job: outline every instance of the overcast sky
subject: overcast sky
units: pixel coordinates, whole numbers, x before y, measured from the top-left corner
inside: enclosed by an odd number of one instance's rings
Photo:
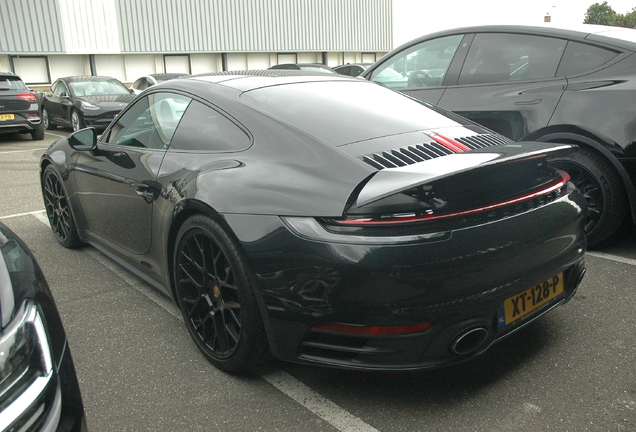
[[[545,15],[549,13],[553,26],[582,24],[587,9],[594,3],[602,3],[604,0],[533,0],[526,2],[520,2],[512,0],[444,0],[440,1],[422,0],[394,0],[394,19],[395,25],[394,41],[396,46],[422,35],[449,28],[486,24],[543,24]],[[636,0],[608,0],[608,4],[618,13],[623,14],[630,12],[636,7]]]

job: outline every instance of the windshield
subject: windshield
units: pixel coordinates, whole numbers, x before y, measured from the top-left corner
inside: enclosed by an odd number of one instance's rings
[[[434,128],[455,127],[458,123],[431,109],[422,103],[401,94],[372,83],[359,81],[316,82],[298,83],[260,88],[243,93],[241,98],[263,110],[288,122],[335,146],[380,137]]]
[[[111,95],[130,94],[129,90],[120,82],[116,80],[106,80],[104,81],[73,82],[69,83],[71,89],[76,96],[90,96]]]

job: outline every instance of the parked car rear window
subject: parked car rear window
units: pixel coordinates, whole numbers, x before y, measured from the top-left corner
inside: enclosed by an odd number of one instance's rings
[[[480,84],[551,78],[555,76],[556,72],[567,42],[563,39],[537,36],[502,33],[485,33],[476,35],[470,48],[459,79],[459,84]]]
[[[587,44],[575,42],[569,42],[566,49],[560,66],[556,76],[564,76],[573,75],[593,70],[615,58],[619,53],[615,51]]]
[[[326,82],[299,83],[260,88],[241,94],[243,99],[259,108],[284,120],[333,145],[340,145],[373,138],[432,128],[454,127],[459,124],[430,109],[420,102],[372,83],[359,81],[351,81],[335,82]]]
[[[0,76],[0,90],[26,90],[27,88],[20,78],[12,76]]]

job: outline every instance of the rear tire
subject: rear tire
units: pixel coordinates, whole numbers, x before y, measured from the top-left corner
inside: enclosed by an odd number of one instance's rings
[[[31,136],[33,140],[43,140],[44,138],[45,133],[43,128],[35,130],[34,130],[30,132]]]
[[[621,180],[617,172],[608,160],[600,154],[587,148],[579,148],[578,150],[565,156],[551,160],[551,165],[565,171],[570,175],[573,182],[585,197],[588,205],[588,214],[585,229],[589,245],[594,245],[606,239],[617,230],[623,221],[627,210],[627,197]]]
[[[252,279],[245,256],[238,244],[218,222],[202,213],[191,217],[184,222],[177,235],[173,263],[173,281],[177,302],[183,316],[188,331],[200,350],[215,367],[227,372],[239,372],[263,362],[269,355],[267,341],[259,308],[255,297]]]

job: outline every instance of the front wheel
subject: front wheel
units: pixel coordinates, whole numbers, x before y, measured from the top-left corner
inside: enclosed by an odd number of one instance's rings
[[[269,353],[262,320],[255,296],[253,286],[245,257],[237,243],[218,222],[205,215],[195,215],[186,220],[177,235],[173,263],[174,286],[176,298],[187,328],[198,347],[213,365],[222,370],[229,372],[237,372],[251,367],[265,360]]]
[[[61,180],[54,168],[50,164],[44,171],[42,184],[43,189],[42,191],[47,215],[52,230],[59,243],[68,248],[75,248],[83,245],[83,242],[80,240],[72,214],[69,201]]]
[[[48,130],[54,130],[57,128],[55,124],[53,124],[50,118],[48,111],[45,107],[42,107],[42,119],[44,127]]]
[[[626,195],[620,177],[608,160],[596,152],[585,148],[579,148],[577,151],[551,161],[551,165],[566,172],[571,176],[571,180],[584,196],[588,206],[588,211],[585,229],[589,245],[594,245],[606,239],[618,229],[624,219],[627,207]]]
[[[73,131],[76,132],[84,128],[85,124],[78,111],[73,110],[71,114],[71,123]]]

